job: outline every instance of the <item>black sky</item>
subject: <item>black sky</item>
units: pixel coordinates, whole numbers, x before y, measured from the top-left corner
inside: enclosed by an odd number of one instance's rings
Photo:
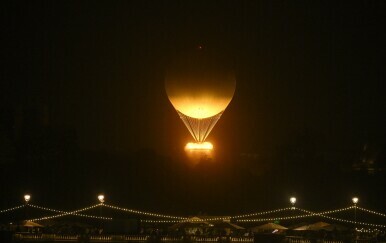
[[[384,204],[386,127],[385,108],[385,46],[384,15],[386,7],[382,0],[341,2],[303,1],[109,1],[99,2],[59,1],[8,2],[1,10],[2,59],[1,64],[0,109],[2,188],[10,196],[2,197],[1,205],[12,205],[26,190],[37,196],[42,204],[76,206],[90,202],[100,190],[117,202],[137,208],[179,213],[231,213],[285,204],[289,195],[297,194],[308,207],[320,208],[345,204],[354,193],[376,209]],[[182,149],[185,143],[192,139],[167,98],[164,88],[164,72],[173,55],[198,45],[224,52],[234,64],[237,86],[234,98],[208,139],[216,145],[216,157],[214,161],[191,168],[185,165]],[[320,203],[320,198],[331,196],[331,202]],[[352,168],[356,162],[362,169],[357,172]]]

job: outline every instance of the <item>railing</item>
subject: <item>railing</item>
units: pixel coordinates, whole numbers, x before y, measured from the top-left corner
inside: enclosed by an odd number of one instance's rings
[[[15,234],[14,238],[16,239],[14,240],[33,241],[47,241],[45,240],[54,241],[76,242],[82,240],[82,238],[87,238],[91,242],[100,242],[117,241],[121,241],[136,242],[145,241],[150,237],[148,236],[126,236],[116,235],[109,236],[105,235],[97,236],[93,236],[71,235],[49,234]]]
[[[112,236],[90,236],[90,241],[112,241]]]
[[[286,242],[291,243],[309,243],[313,242],[322,243],[344,243],[344,241],[340,240],[327,240],[319,239],[321,240],[312,241],[308,239],[298,238],[290,238],[288,237]],[[363,239],[359,240],[354,240],[351,242],[362,243],[370,243],[374,241]]]
[[[96,235],[92,236],[78,235],[45,234],[21,234],[19,233],[14,235],[15,242],[21,241],[24,242],[43,242],[47,241],[52,242],[83,242],[85,239],[89,242],[148,242],[152,239],[150,236],[138,235]],[[159,236],[161,237],[156,237],[154,242],[172,242],[181,243],[186,241],[191,243],[202,242],[210,243],[219,242],[251,243],[254,242],[254,237],[222,237],[200,236],[192,236],[185,238],[181,236]],[[286,237],[285,242],[290,243],[311,243],[315,241],[308,239],[299,237]],[[345,243],[340,240],[327,240],[319,239],[315,242],[322,243]],[[355,242],[362,243],[370,243],[372,240],[359,239]]]
[[[344,241],[338,240],[328,240],[320,239],[315,241],[311,241],[310,239],[301,238],[297,238],[287,237],[287,242],[290,243],[309,243],[313,242],[324,243],[344,243]]]
[[[289,238],[288,241],[290,243],[311,243],[311,241],[306,239],[297,239]]]
[[[116,241],[125,242],[144,242],[149,240],[151,236],[125,235],[97,235],[93,236],[71,235],[49,234],[15,234],[15,240],[32,241],[46,241],[44,240],[57,241],[74,242],[87,238],[91,242],[112,242]],[[189,242],[217,242],[222,239],[224,240],[229,239],[229,242],[235,242],[239,243],[246,242],[252,242],[254,241],[253,237],[228,237],[230,238],[222,237],[200,236],[190,236],[188,239]],[[162,242],[183,242],[184,238],[181,236],[160,236],[158,239]]]
[[[123,238],[127,241],[147,241],[149,238],[149,236],[126,236]]]
[[[53,238],[57,241],[77,241],[79,237],[78,235],[55,235]]]
[[[122,242],[144,242],[148,240],[149,238],[149,236],[145,236],[139,235],[141,236],[135,235],[128,235],[130,236],[124,235],[114,235],[106,236],[102,235],[100,236],[90,236],[90,242],[113,242],[117,241]]]
[[[219,237],[215,237],[199,236],[192,236],[190,239],[191,242],[217,242],[219,239]]]
[[[182,241],[183,239],[183,237],[171,236],[163,236],[160,238],[162,242],[169,242],[178,241]]]
[[[254,242],[254,238],[252,237],[230,237],[231,242]]]
[[[74,241],[78,241],[78,240],[80,236],[78,235],[69,235],[49,234],[15,234],[14,236],[15,240],[32,241],[43,241],[47,240],[54,241],[64,241],[69,242]]]

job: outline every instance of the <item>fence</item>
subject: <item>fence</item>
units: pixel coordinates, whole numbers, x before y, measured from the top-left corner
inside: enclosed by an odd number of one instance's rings
[[[252,237],[221,237],[199,236],[191,236],[185,238],[181,236],[166,236],[154,237],[142,235],[98,235],[94,236],[76,235],[47,234],[46,234],[14,234],[14,242],[87,242],[93,243],[113,242],[125,243],[132,242],[150,242],[157,243],[161,242],[190,243],[199,243],[197,242],[210,243],[218,242],[227,243],[252,243],[256,240]],[[344,241],[336,240],[322,240],[324,239],[313,240],[302,238],[286,237],[283,242],[290,243],[315,243],[313,242],[322,243],[345,243]],[[363,243],[369,243],[373,241],[369,240],[360,239],[352,242]]]

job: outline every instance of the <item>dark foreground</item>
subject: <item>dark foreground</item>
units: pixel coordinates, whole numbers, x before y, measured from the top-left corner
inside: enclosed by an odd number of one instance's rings
[[[30,242],[39,243],[62,242],[70,242],[89,243],[93,242],[98,243],[109,242],[130,243],[128,242],[137,243],[258,243],[256,242],[279,243],[351,243],[355,242],[360,243],[386,242],[384,238],[369,237],[355,238],[353,237],[345,239],[311,238],[288,236],[275,234],[259,234],[249,237],[237,237],[193,236],[167,236],[145,235],[70,235],[48,234],[29,234],[15,233],[3,231],[0,235],[0,243],[7,243]]]

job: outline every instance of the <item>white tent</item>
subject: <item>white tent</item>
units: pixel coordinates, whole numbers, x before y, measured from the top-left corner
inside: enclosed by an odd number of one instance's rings
[[[214,223],[214,227],[221,228],[227,229],[226,228],[233,230],[243,230],[244,228],[238,225],[228,222],[216,222],[218,223]]]
[[[306,225],[299,227],[293,229],[293,230],[304,231],[308,230],[309,231],[316,231],[326,229],[329,225],[330,227],[330,224],[325,222],[321,222],[323,221],[312,224]]]
[[[27,227],[44,227],[44,226],[34,222],[30,221],[23,221],[22,226]]]
[[[175,224],[170,227],[170,229],[177,229],[190,228],[203,227],[207,227],[211,226],[209,223],[197,217],[194,217],[187,219]]]
[[[281,225],[273,223],[268,223],[266,224],[265,224],[251,228],[251,231],[254,232],[270,231],[277,230],[285,230],[289,229]]]

